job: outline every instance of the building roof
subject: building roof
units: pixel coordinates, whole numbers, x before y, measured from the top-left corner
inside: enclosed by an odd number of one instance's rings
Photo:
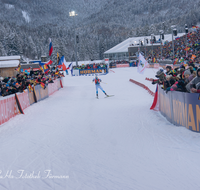
[[[135,46],[133,47],[138,46],[139,42],[139,41],[143,41],[143,44],[145,40],[143,39],[148,39],[149,41],[151,38],[151,36],[142,36],[140,37],[135,37],[129,38],[117,45],[110,49],[105,52],[104,53],[104,54],[115,53],[121,53],[128,52],[128,47]],[[166,39],[162,40],[163,42],[168,41],[168,42],[172,41],[172,34],[165,34],[164,37]],[[176,37],[174,37],[174,39],[178,37],[180,37],[186,34],[184,33],[178,33]],[[157,42],[160,38],[160,35],[155,35]],[[149,43],[145,45],[150,46],[151,46],[150,41],[149,42]],[[160,43],[155,43],[157,44],[153,44],[153,45],[157,45]]]
[[[12,60],[8,61],[0,61],[0,68],[7,68],[14,67],[18,67],[19,63],[19,60]]]

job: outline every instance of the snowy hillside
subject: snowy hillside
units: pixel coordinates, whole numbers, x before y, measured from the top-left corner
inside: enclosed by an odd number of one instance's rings
[[[116,73],[112,73],[100,77],[105,84],[101,85],[108,94],[114,94],[115,97],[105,98],[103,93],[99,92],[100,99],[95,99],[95,87],[92,81],[93,77],[76,77],[66,76],[64,80],[64,88],[60,90],[48,98],[26,109],[25,114],[17,116],[0,127],[0,190],[16,190],[14,189],[39,190],[107,190],[180,190],[198,190],[200,186],[198,182],[200,173],[199,163],[200,153],[200,142],[199,133],[194,133],[183,127],[177,127],[171,124],[158,113],[150,110],[153,99],[145,90],[128,81],[131,78],[147,84],[154,92],[155,86],[151,85],[149,81],[144,81],[145,77],[154,77],[156,71],[152,69],[146,70],[145,74],[141,75],[137,73],[136,68],[112,69]]]
[[[159,1],[155,0],[146,0],[142,1],[138,0],[110,0],[112,1],[104,0],[99,1],[97,0],[59,0],[55,1],[51,0],[45,0],[41,1],[37,0],[32,1],[18,0],[0,0],[0,22],[1,26],[0,31],[0,56],[9,55],[17,55],[21,54],[31,59],[40,59],[41,55],[48,55],[48,38],[51,37],[55,50],[53,54],[53,60],[56,61],[56,56],[57,52],[66,57],[67,61],[75,60],[74,47],[74,26],[76,29],[77,35],[79,35],[78,56],[78,60],[102,59],[104,52],[131,36],[145,36],[153,33],[157,35],[162,28],[166,33],[171,33],[171,25],[177,25],[178,32],[184,32],[185,23],[190,27],[198,23],[200,17],[199,6],[200,8],[199,0],[163,0]],[[78,15],[74,20],[68,15],[73,9]]]

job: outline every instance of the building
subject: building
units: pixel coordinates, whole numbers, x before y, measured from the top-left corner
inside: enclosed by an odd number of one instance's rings
[[[18,73],[15,69],[17,68],[20,63],[20,56],[4,56],[0,57],[0,76],[4,78],[6,77],[10,77],[14,76]]]
[[[122,60],[126,60],[128,61],[135,57],[136,56],[136,52],[141,51],[145,54],[145,48],[147,52],[150,48],[151,49],[155,48],[161,45],[160,40],[160,35],[155,35],[156,44],[155,42],[152,46],[151,42],[150,44],[151,36],[147,36],[135,37],[129,38],[117,45],[110,49],[105,52],[104,53],[104,58],[109,58],[110,61],[118,60],[118,61]],[[165,34],[164,37],[166,39],[162,40],[163,44],[168,41],[168,42],[172,41],[172,34]],[[176,37],[174,37],[174,39],[182,36],[186,34],[184,33],[178,33]]]

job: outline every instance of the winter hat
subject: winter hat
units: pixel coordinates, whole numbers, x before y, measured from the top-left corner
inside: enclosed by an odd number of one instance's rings
[[[184,75],[184,76],[187,75],[191,75],[191,74],[190,70],[185,70]]]
[[[156,73],[158,76],[162,74],[163,73],[163,69],[161,69],[156,72]]]
[[[171,70],[172,69],[171,66],[167,65],[169,66],[166,66],[166,70],[167,68]]]

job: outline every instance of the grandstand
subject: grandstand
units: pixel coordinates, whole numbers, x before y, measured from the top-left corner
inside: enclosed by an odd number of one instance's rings
[[[151,47],[152,49],[152,44],[150,43],[151,37],[152,36],[143,36],[139,37],[135,37],[129,38],[122,42],[110,49],[105,52],[104,53],[104,58],[109,58],[110,61],[115,60],[125,60],[127,61],[131,59],[131,57],[135,56],[135,53],[138,51],[139,47],[142,52],[143,50],[144,52],[145,46],[148,51]],[[165,34],[164,36],[164,40],[162,40],[163,44],[167,42],[173,41],[172,40],[172,34]],[[155,35],[156,41],[157,42],[153,44],[153,48],[160,46],[160,35]],[[174,36],[174,39],[178,38],[186,34],[184,33],[178,33],[177,36]],[[143,45],[139,45],[140,43],[141,41]],[[147,42],[148,40],[148,44]]]

